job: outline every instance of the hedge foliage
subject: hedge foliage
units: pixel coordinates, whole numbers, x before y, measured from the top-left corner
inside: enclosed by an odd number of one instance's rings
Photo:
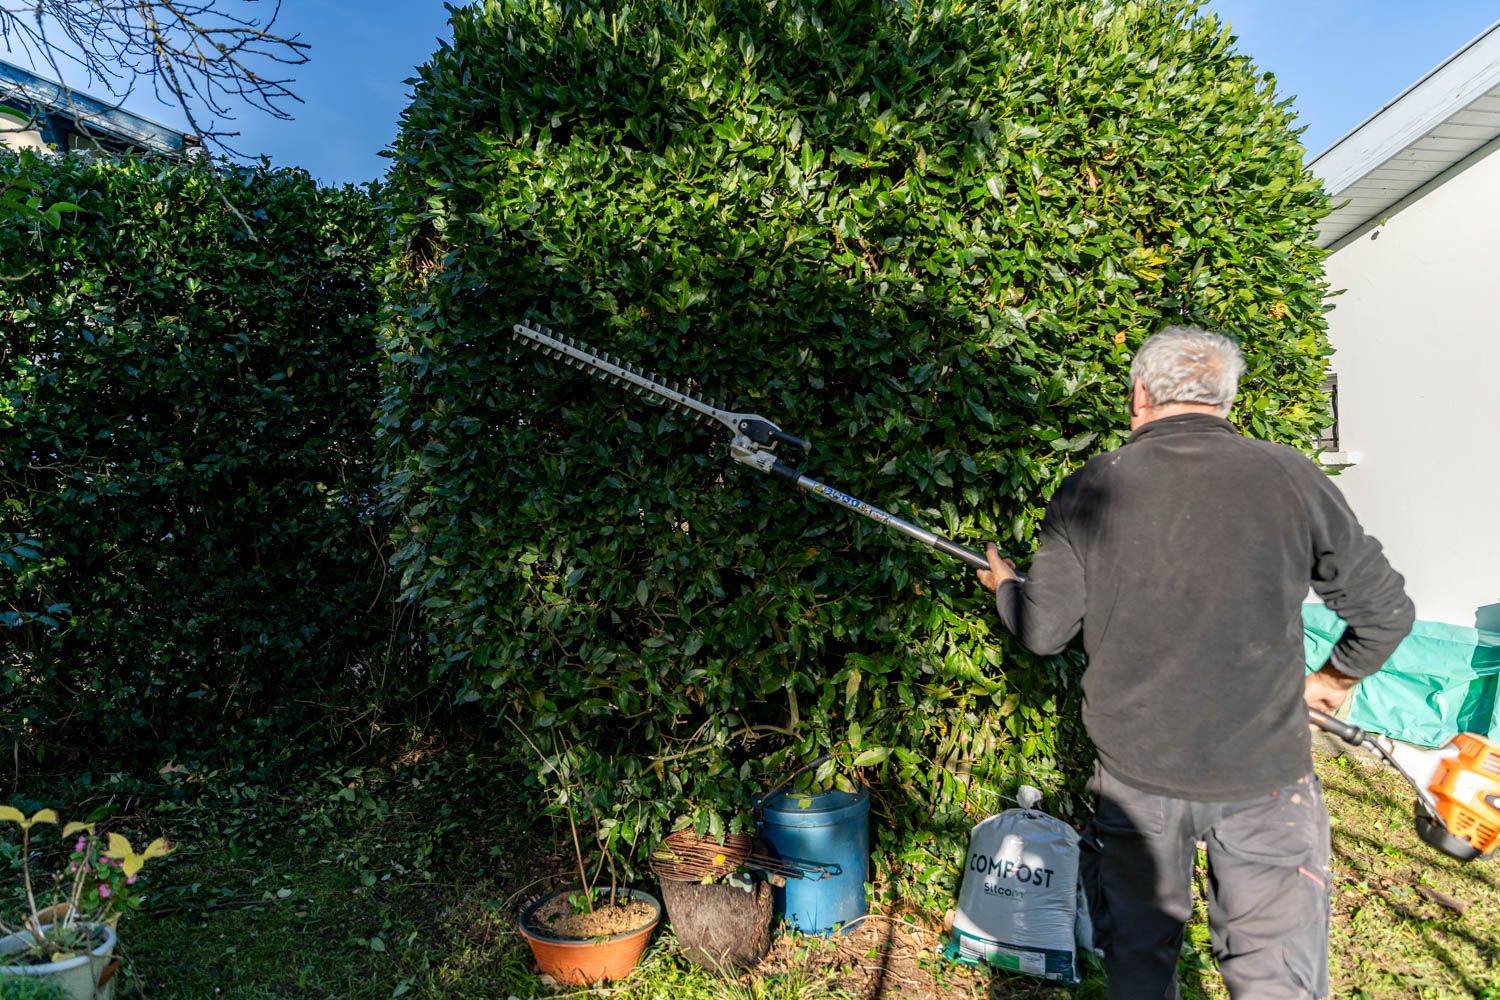
[[[0,720],[30,748],[157,742],[164,752],[217,746],[230,752],[255,732],[282,741],[325,720],[331,705],[363,708],[392,659],[394,588],[385,586],[385,525],[378,516],[371,419],[377,396],[374,266],[387,240],[370,191],[320,189],[305,172],[263,169],[229,170],[216,185],[204,169],[163,163],[26,156],[0,162],[30,199],[79,206],[57,219],[0,228],[0,640]]]
[[[1255,436],[1304,443],[1324,420],[1317,394],[1327,352],[1315,226],[1326,204],[1272,83],[1235,52],[1226,27],[1185,0],[1051,4],[639,0],[607,14],[568,0],[494,1],[453,13],[454,37],[423,70],[398,140],[391,189],[400,253],[388,276],[388,397],[381,428],[398,515],[396,564],[437,630],[439,663],[460,695],[517,724],[543,755],[575,757],[582,786],[630,843],[688,815],[710,831],[737,822],[761,777],[825,749],[875,785],[882,859],[894,883],[952,884],[951,840],[928,841],[995,800],[969,793],[972,783],[1007,791],[1023,778],[1056,790],[1084,767],[1076,717],[1076,653],[1038,663],[1002,635],[967,569],[730,463],[723,434],[520,350],[507,331],[528,316],[813,440],[809,474],[980,547],[987,538],[1025,554],[1049,492],[1090,454],[1124,441],[1131,350],[1167,322],[1194,321],[1241,336],[1250,366],[1238,420]]]

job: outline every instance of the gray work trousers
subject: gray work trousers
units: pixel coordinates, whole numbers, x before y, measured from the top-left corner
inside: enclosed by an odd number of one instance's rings
[[[1137,790],[1097,767],[1091,787],[1096,794],[1096,816],[1082,856],[1082,874],[1093,914],[1096,946],[1104,950],[1109,1000],[1178,1000],[1178,963],[1184,926],[1192,911],[1192,883],[1197,841],[1206,842],[1208,863],[1207,890],[1212,947],[1224,980],[1234,1000],[1307,1000],[1328,995],[1328,934],[1331,881],[1328,870],[1331,836],[1321,787],[1315,773],[1271,794],[1245,801],[1211,802],[1176,799]]]

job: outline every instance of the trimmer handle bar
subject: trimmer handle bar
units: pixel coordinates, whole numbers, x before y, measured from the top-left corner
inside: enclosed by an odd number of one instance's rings
[[[1368,739],[1369,734],[1359,726],[1346,722],[1320,710],[1308,708],[1310,721],[1320,728],[1338,737],[1353,746],[1363,745]]]

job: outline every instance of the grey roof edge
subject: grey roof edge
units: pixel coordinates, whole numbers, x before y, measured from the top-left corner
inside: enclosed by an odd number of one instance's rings
[[[93,128],[144,147],[175,154],[196,143],[196,139],[181,131],[123,108],[117,104],[104,101],[41,76],[33,71],[0,59],[0,96],[16,93],[29,102],[40,104],[60,113],[76,115],[86,128]]]
[[[1324,180],[1325,190],[1334,197],[1487,91],[1500,84],[1500,20],[1490,26],[1308,162],[1308,168]]]
[[[1325,241],[1319,236],[1318,245],[1332,254],[1383,225],[1387,219],[1397,215],[1472,166],[1500,150],[1500,136],[1497,136],[1453,164],[1379,212],[1364,219],[1352,229],[1333,239]]]

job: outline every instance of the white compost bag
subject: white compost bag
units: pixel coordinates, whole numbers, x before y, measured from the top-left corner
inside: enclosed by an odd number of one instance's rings
[[[965,871],[954,918],[950,956],[960,961],[982,961],[996,967],[1070,984],[1078,982],[1075,961],[1075,933],[1086,933],[1087,909],[1079,883],[1079,836],[1067,823],[1034,809],[1042,794],[1031,786],[1022,786],[1017,798],[1023,808],[1010,809],[981,821],[972,830]]]

